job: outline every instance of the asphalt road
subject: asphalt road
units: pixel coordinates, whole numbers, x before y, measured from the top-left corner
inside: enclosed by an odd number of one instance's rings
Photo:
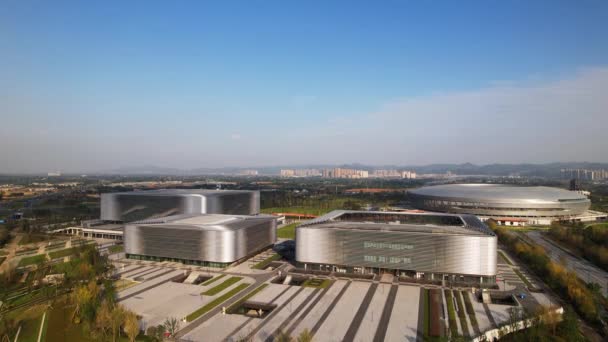
[[[579,278],[588,283],[596,283],[600,285],[605,296],[608,295],[608,273],[584,259],[576,256],[562,247],[559,246],[549,239],[543,236],[543,234],[537,231],[532,231],[527,233],[527,236],[536,243],[540,245],[545,249],[552,260],[558,262],[563,258],[566,262],[566,268],[571,271],[573,271],[577,274]]]

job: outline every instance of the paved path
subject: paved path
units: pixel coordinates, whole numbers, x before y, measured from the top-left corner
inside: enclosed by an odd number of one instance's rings
[[[379,324],[374,337],[374,342],[381,342],[385,340],[385,338],[390,320],[390,318],[396,298],[397,292],[399,286],[396,284],[392,285],[380,319]]]
[[[363,342],[372,341],[376,332],[383,309],[390,291],[391,285],[387,284],[379,284],[375,291],[370,303],[361,322],[357,332],[352,341]]]
[[[577,274],[579,278],[588,283],[591,282],[596,283],[601,286],[602,292],[605,296],[608,295],[608,272],[601,269],[585,259],[578,257],[566,249],[556,244],[556,243],[545,237],[539,231],[532,231],[527,233],[528,237],[541,246],[546,249],[549,256],[553,261],[559,262],[562,258],[566,260],[566,268],[571,271],[573,271]]]
[[[246,289],[238,293],[223,303],[217,306],[198,318],[191,322],[177,333],[175,339],[179,340],[215,315],[221,312],[221,307],[228,307],[245,296],[265,282],[276,276],[278,272],[283,270],[286,266],[286,263],[272,272],[268,272],[260,274],[248,274],[247,276],[254,279],[254,283]],[[220,272],[228,275],[243,276],[242,274],[238,274],[225,272]]]
[[[376,331],[385,330],[383,339],[387,341],[416,341],[418,332],[419,313],[425,311],[419,311],[424,309],[420,303],[422,298],[421,293],[421,288],[416,286],[408,286],[400,285],[395,291],[394,298],[391,299],[390,294],[388,299],[393,301],[393,306],[388,321],[384,327],[381,324]],[[393,291],[394,287],[392,287],[391,292]]]
[[[344,336],[344,340],[349,341],[353,341],[360,327],[365,314],[367,311],[378,286],[378,283],[373,283],[369,288],[360,306],[351,322],[349,327]]]

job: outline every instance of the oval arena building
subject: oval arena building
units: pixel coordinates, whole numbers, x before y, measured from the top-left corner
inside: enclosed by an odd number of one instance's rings
[[[484,220],[491,218],[504,225],[547,224],[557,220],[576,220],[577,216],[584,214],[590,207],[590,201],[586,196],[576,192],[557,188],[538,186],[533,187],[497,184],[447,184],[424,187],[409,191],[408,196],[413,206],[419,209],[431,211],[464,214],[473,214]]]

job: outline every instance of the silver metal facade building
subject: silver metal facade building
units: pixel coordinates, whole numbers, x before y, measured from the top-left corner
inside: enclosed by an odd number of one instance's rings
[[[476,284],[494,284],[496,275],[497,241],[495,234],[476,217],[469,215],[431,214],[418,214],[395,212],[335,211],[296,227],[296,260],[300,266],[307,269],[354,273],[376,273],[389,272],[402,276]]]
[[[125,252],[128,258],[146,260],[182,262],[188,264],[215,267],[225,267],[274,244],[276,240],[276,219],[271,216],[201,215],[197,216],[189,215],[179,215],[125,225],[124,238]]]
[[[257,215],[260,211],[258,191],[225,190],[202,190],[163,189],[157,190],[111,193],[101,194],[101,220],[117,222],[133,222],[153,218],[184,214],[198,215],[205,214]]]
[[[413,206],[420,209],[452,213],[460,213],[477,215],[483,219],[490,218],[501,220],[508,218],[520,219],[527,222],[544,224],[549,223],[553,220],[568,220],[584,213],[589,209],[591,203],[587,197],[579,193],[562,189],[541,186],[531,187],[493,184],[449,184],[424,187],[409,191],[408,196]]]

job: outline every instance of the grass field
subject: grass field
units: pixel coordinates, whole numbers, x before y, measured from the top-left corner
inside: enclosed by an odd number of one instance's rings
[[[295,239],[295,229],[299,222],[297,222],[285,226],[277,230],[277,236],[278,238],[291,239]]]
[[[430,307],[429,290],[425,288],[424,290],[423,288],[423,304],[424,308],[423,309],[424,313],[423,320],[423,337],[428,338],[430,334]]]
[[[74,248],[71,248],[55,251],[48,253],[50,258],[51,259],[64,258],[62,257],[70,256],[76,253],[78,248],[76,247],[72,247]]]
[[[458,291],[457,290],[454,294],[458,307],[458,315],[461,325],[463,333],[466,336],[471,336],[467,322],[466,317],[466,311],[461,296],[460,296]]]
[[[447,306],[448,312],[449,325],[452,337],[454,338],[458,336],[458,331],[456,318],[456,314],[454,306],[452,291],[450,290],[445,289],[444,292],[446,299]]]
[[[109,247],[108,250],[110,254],[120,253],[124,251],[124,246],[122,245],[116,245]]]
[[[301,285],[304,287],[309,287],[321,289],[327,288],[331,283],[331,280],[327,279],[312,278],[307,280]]]
[[[230,314],[241,313],[243,312],[239,312],[240,306],[246,301],[251,298],[258,293],[268,286],[268,285],[269,284],[265,283],[255,289],[245,296],[237,301],[225,310]]]
[[[256,269],[264,270],[271,262],[276,261],[281,259],[281,256],[277,254],[276,254],[271,255],[271,256],[260,262],[259,262],[251,267],[251,268]]]
[[[120,279],[114,282],[114,284],[115,288],[117,292],[124,290],[140,283],[126,279]]]
[[[209,285],[218,280],[226,276],[225,274],[222,274],[218,276],[210,279],[202,283],[201,286],[204,286]]]
[[[197,310],[186,316],[186,321],[190,322],[211,310],[223,302],[227,300],[251,285],[252,284],[244,283],[239,285],[233,289],[227,292],[223,295],[215,299]]]
[[[466,311],[469,316],[469,318],[473,327],[478,331],[480,330],[478,324],[473,306],[471,302],[469,294],[465,291],[461,291],[462,297],[463,295]]]
[[[19,262],[18,266],[20,267],[32,265],[42,262],[46,260],[46,255],[44,254],[38,254],[40,255],[36,255],[22,258]]]
[[[242,277],[231,277],[229,278],[218,285],[206,291],[201,293],[201,295],[213,296],[219,293],[227,288],[232,285],[236,283],[242,279]]]

